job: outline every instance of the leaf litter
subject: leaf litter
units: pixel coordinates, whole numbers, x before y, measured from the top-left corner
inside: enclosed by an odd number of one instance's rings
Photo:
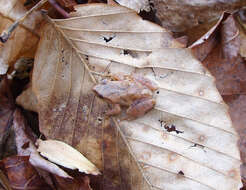
[[[45,26],[36,56],[32,81],[33,89],[38,101],[40,122],[40,130],[47,138],[61,140],[73,146],[95,164],[103,174],[102,189],[133,189],[137,188],[142,189],[182,189],[187,186],[191,189],[237,189],[241,187],[239,167],[241,163],[238,149],[236,145],[238,137],[232,125],[228,114],[228,110],[214,84],[214,79],[211,75],[192,54],[190,49],[181,49],[182,45],[173,39],[169,32],[162,28],[138,17],[134,11],[118,6],[112,6],[100,4],[93,4],[76,7],[76,12],[71,14],[71,18],[64,20],[52,20]],[[101,76],[93,75],[93,66],[96,72],[101,69],[112,75],[122,71],[126,74],[138,73],[153,79],[159,83],[160,88],[156,96],[156,105],[154,109],[144,116],[136,120],[130,121],[121,121],[116,118],[108,118],[104,116],[107,106],[103,101],[93,94],[92,89]],[[178,133],[169,132],[160,125],[161,120],[169,126],[173,125],[183,133]],[[104,38],[114,37],[107,43]],[[49,36],[43,35],[47,33],[51,34]]]
[[[57,186],[62,189],[119,189],[159,189],[163,188],[180,189],[187,186],[192,189],[225,189],[236,189],[241,186],[239,173],[240,159],[236,143],[238,137],[231,125],[227,109],[214,84],[214,80],[209,73],[192,54],[193,49],[182,49],[188,38],[184,36],[184,40],[175,41],[169,32],[162,28],[137,18],[134,12],[115,5],[110,8],[103,4],[102,10],[94,10],[96,4],[76,7],[77,12],[71,14],[72,18],[65,20],[53,20],[43,28],[43,33],[36,56],[35,65],[33,78],[28,93],[24,94],[26,100],[33,91],[36,97],[30,100],[31,106],[26,106],[39,112],[40,130],[49,139],[55,139],[63,141],[73,146],[88,158],[102,171],[102,175],[97,177],[71,174],[73,178],[63,178],[53,175]],[[155,95],[157,104],[151,112],[138,119],[129,121],[123,120],[120,116],[108,118],[105,114],[109,107],[104,101],[91,92],[94,85],[107,76],[117,74],[122,71],[126,74],[138,73],[158,82],[160,86]],[[226,59],[230,61],[235,58],[239,49],[243,57],[243,42],[238,49],[238,42],[233,49],[235,53],[231,58],[225,48],[232,45],[227,43],[226,38],[235,39],[238,30],[223,36],[224,40],[221,57],[228,56]],[[216,32],[211,32],[214,41],[208,40],[210,47],[199,59],[205,61],[218,41],[215,37],[220,27],[215,27]],[[42,44],[48,44],[49,53],[48,68],[44,73],[41,58],[43,54]],[[230,90],[224,90],[229,93],[223,96],[226,102],[233,106],[238,95],[230,95]],[[218,121],[211,116],[202,117],[213,110],[223,121]],[[124,20],[116,18],[122,14],[127,15],[126,20],[130,23],[124,24]],[[225,179],[227,184],[215,184],[215,180]],[[232,23],[233,19],[228,24],[224,24],[226,17],[221,20],[225,27]],[[99,23],[99,27],[90,25],[95,22]],[[207,184],[207,180],[209,176],[214,178]],[[23,148],[29,147],[29,143],[24,143]],[[242,88],[236,87],[234,92],[238,92]],[[46,78],[51,79],[53,85],[46,87],[51,82]],[[205,173],[209,175],[203,177],[199,172]],[[46,39],[47,32],[53,34]],[[189,164],[190,168],[182,167]],[[221,37],[227,32],[221,32]],[[37,98],[37,103],[31,103]],[[209,159],[216,161],[212,164]],[[242,30],[238,31],[242,37]],[[132,39],[129,33],[134,34]],[[209,104],[204,106],[203,101]],[[155,37],[160,40],[155,42]],[[51,73],[56,73],[52,78]],[[80,69],[76,73],[75,68]],[[242,147],[244,142],[240,141]],[[193,171],[194,167],[199,169]],[[65,86],[64,90],[59,89]],[[41,74],[36,73],[41,70]],[[81,77],[78,73],[83,73]],[[190,108],[187,103],[191,104]]]

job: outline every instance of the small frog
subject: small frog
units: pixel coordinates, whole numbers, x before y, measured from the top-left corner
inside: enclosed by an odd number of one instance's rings
[[[106,79],[102,80],[102,81],[92,89],[98,94],[98,96],[104,99],[108,102],[113,105],[111,110],[107,111],[107,115],[111,116],[112,115],[116,115],[121,113],[121,106],[127,107],[126,114],[131,118],[136,118],[142,116],[147,112],[151,110],[155,105],[155,99],[153,99],[153,92],[159,87],[154,82],[140,75],[135,74],[130,76],[130,75],[119,74],[111,76],[111,80]]]

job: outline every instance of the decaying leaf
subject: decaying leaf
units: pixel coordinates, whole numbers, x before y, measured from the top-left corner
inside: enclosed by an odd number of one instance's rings
[[[75,149],[67,144],[63,142],[55,140],[47,140],[43,141],[39,139],[38,139],[36,143],[37,143],[38,147],[37,151],[43,156],[55,163],[70,169],[77,169],[81,172],[88,174],[96,175],[100,174],[99,170],[96,167],[93,163],[92,163],[79,152]]]
[[[6,75],[0,82],[0,157],[2,158],[4,153],[8,147],[6,147],[6,142],[8,138],[10,133],[11,133],[11,129],[10,129],[12,124],[14,109],[15,109],[14,102],[10,89],[9,82],[7,79]]]
[[[246,75],[245,77],[246,68],[243,60],[240,55],[240,41],[239,30],[235,23],[233,15],[225,13],[215,25],[202,37],[191,46],[196,55],[210,71],[216,78],[216,85],[221,95],[227,95],[240,94],[244,92],[246,88]]]
[[[78,4],[76,2],[75,0],[57,0],[58,3],[63,7],[67,8],[71,10],[73,10],[73,7]]]
[[[41,14],[37,12],[33,12],[32,14],[28,16],[21,26],[20,26],[12,33],[12,37],[5,43],[0,43],[0,74],[5,74],[7,70],[9,65],[13,65],[19,57],[23,56],[28,57],[33,57],[38,43],[39,37],[37,33],[37,27],[40,23],[41,19]],[[2,0],[0,2],[0,35],[4,31],[19,18],[24,15],[27,10],[24,6],[25,0],[10,0],[6,1]]]
[[[238,136],[233,128],[229,117],[227,108],[215,86],[214,79],[211,75],[192,54],[190,49],[178,49],[183,45],[175,41],[167,31],[159,26],[143,20],[133,11],[124,7],[99,4],[92,4],[77,7],[71,18],[63,20],[52,20],[45,27],[42,36],[36,56],[32,81],[33,89],[38,101],[39,111],[40,130],[49,139],[55,139],[63,141],[73,146],[95,164],[103,174],[100,186],[94,189],[128,189],[155,190],[159,189],[224,190],[239,189],[241,185],[239,168],[241,163],[237,143]],[[156,105],[154,109],[144,116],[136,120],[128,121],[117,118],[107,118],[105,112],[108,108],[107,104],[92,92],[92,88],[102,76],[97,77],[90,70],[104,74],[116,74],[120,72],[127,74],[137,73],[152,79],[159,83],[160,89],[155,93]]]
[[[132,9],[138,12],[142,11],[143,10],[148,11],[146,12],[150,11],[150,4],[149,0],[116,0],[116,2],[117,2],[121,5]]]
[[[40,177],[38,173],[35,169],[29,162],[29,157],[21,156],[11,156],[13,157],[8,157],[2,160],[1,162],[3,163],[5,172],[6,173],[12,189],[15,190],[25,189],[26,190],[38,190],[42,189],[43,190],[51,190],[52,188],[48,185],[45,183],[44,179]]]
[[[24,108],[24,109],[36,112],[38,112],[37,103],[37,99],[35,95],[32,90],[32,87],[31,86],[29,87],[20,94],[16,99],[16,103]]]
[[[245,58],[246,58],[246,19],[245,12],[246,14],[246,10],[245,8],[240,10],[237,13],[237,19],[241,26],[240,28],[239,26],[240,34],[240,55]]]
[[[64,178],[60,178],[62,177],[55,176],[56,182],[57,180],[57,184],[59,188],[59,189],[66,190],[93,190],[90,186],[90,180],[88,176],[83,176],[85,175],[80,174],[80,176],[77,176],[73,178],[75,179]]]
[[[246,161],[245,144],[246,140],[245,136],[246,132],[245,130],[246,106],[245,98],[246,88],[245,84],[246,78],[245,76],[246,72],[246,68],[245,63],[241,56],[243,57],[243,43],[244,41],[242,28],[238,25],[235,24],[235,21],[232,14],[224,13],[217,24],[213,26],[209,32],[195,43],[191,48],[195,48],[196,56],[201,57],[203,51],[200,51],[207,48],[207,44],[211,44],[210,47],[210,51],[208,51],[204,54],[206,58],[203,63],[205,64],[215,77],[217,79],[216,82],[218,89],[223,96],[224,101],[229,105],[229,109],[233,124],[240,136],[239,146],[241,157],[243,163],[241,166],[241,176],[244,181],[246,178]],[[203,41],[204,37],[207,37],[207,39]]]
[[[12,190],[12,189],[7,178],[3,172],[2,171],[1,169],[0,172],[0,184],[4,187],[1,189],[1,185],[0,188],[1,190],[3,189],[4,190]]]
[[[231,11],[236,10],[246,5],[246,2],[243,0],[189,0],[183,0],[178,2],[170,0],[152,0],[154,7],[157,12],[157,16],[162,23],[163,26],[173,31],[177,32],[181,32],[186,30],[197,25],[201,24],[205,22],[212,22],[213,20],[217,20],[224,11]]]
[[[14,114],[13,128],[15,133],[15,138],[18,156],[30,156],[29,161],[38,171],[44,178],[45,180],[50,182],[47,184],[51,184],[49,179],[50,177],[48,173],[47,172],[54,174],[63,178],[72,178],[67,173],[56,165],[48,161],[40,156],[34,144],[36,142],[37,138],[33,133],[30,128],[27,124],[25,120],[20,111],[20,110],[17,109]],[[40,169],[44,171],[42,171],[38,170]]]

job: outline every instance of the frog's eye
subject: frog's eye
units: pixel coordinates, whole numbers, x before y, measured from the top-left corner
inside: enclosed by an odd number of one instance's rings
[[[156,90],[156,94],[159,94],[161,92],[157,91]]]

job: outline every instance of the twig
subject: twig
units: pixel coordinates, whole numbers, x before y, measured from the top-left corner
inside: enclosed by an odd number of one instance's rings
[[[69,13],[66,12],[56,1],[57,0],[48,0],[51,5],[65,18],[69,18],[69,16],[70,18]]]
[[[36,10],[42,6],[42,5],[48,1],[49,0],[42,0],[38,3],[28,11],[20,18],[15,21],[7,30],[8,31],[3,31],[3,32],[0,37],[0,41],[3,43],[7,42],[7,41],[11,35],[12,33],[15,29],[21,22],[25,20],[25,18],[35,10]]]

